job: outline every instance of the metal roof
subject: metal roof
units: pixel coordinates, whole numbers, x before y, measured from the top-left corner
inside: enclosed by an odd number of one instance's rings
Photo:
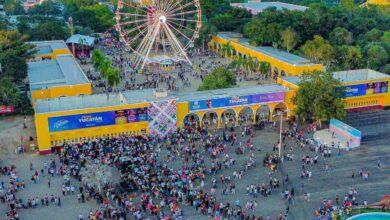
[[[37,100],[35,104],[35,112],[40,113],[75,110],[80,109],[85,109],[119,105],[158,101],[162,101],[170,99],[175,99],[179,102],[193,101],[237,96],[241,96],[257,94],[262,94],[278,92],[285,92],[287,88],[276,84],[271,84],[269,85],[253,86],[224,89],[204,91],[188,92],[183,93],[175,92],[168,94],[168,96],[163,98],[156,98],[154,95],[154,90],[152,89],[130,91],[115,93],[110,93],[108,99],[106,94],[83,95],[79,96],[65,97],[43,100]]]
[[[35,41],[27,42],[27,43],[35,45],[38,50],[37,54],[41,55],[44,54],[49,54],[53,52],[54,50],[58,49],[62,49],[66,48],[67,50],[67,46],[63,40],[56,40],[52,41]]]
[[[273,47],[259,46],[256,47],[251,45],[249,39],[245,38],[240,34],[239,33],[227,32],[222,32],[217,34],[218,37],[225,39],[229,41],[232,41],[246,47],[263,54],[285,62],[290,64],[299,66],[312,64],[313,63],[309,60],[291,53],[274,48]]]
[[[281,2],[262,2],[254,1],[250,1],[247,3],[231,3],[232,7],[237,7],[244,8],[250,11],[255,15],[269,8],[275,8],[278,10],[285,10],[304,11],[308,9],[309,8],[304,6],[292,4]]]
[[[352,70],[344,71],[332,72],[332,77],[338,80],[342,83],[355,82],[369,80],[382,79],[386,78],[390,80],[390,76],[386,74],[382,73],[369,69],[360,69],[356,70]],[[302,79],[301,77],[293,76],[289,76],[287,77],[283,77],[283,80],[298,86]]]
[[[86,76],[81,68],[72,55],[59,55],[56,59],[31,62],[28,63],[28,77],[30,86],[30,90],[38,90],[45,89],[56,86],[65,85],[69,85],[84,84],[90,82]]]
[[[381,79],[386,78],[390,79],[390,76],[386,74],[382,73],[369,69],[360,69],[356,70],[352,70],[335,72],[332,73],[332,76],[342,82],[347,82],[360,81],[377,79]]]
[[[83,44],[89,46],[93,46],[94,44],[95,38],[93,37],[88,36],[84,35],[76,34],[67,39],[66,43]]]

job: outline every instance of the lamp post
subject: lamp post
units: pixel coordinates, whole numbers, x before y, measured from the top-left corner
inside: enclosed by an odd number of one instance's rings
[[[278,153],[280,159],[281,157],[282,141],[282,136],[283,120],[283,113],[288,113],[288,110],[284,110],[286,111],[279,111],[279,113],[278,113],[280,116],[280,123],[279,138],[280,138],[279,141],[279,146]]]

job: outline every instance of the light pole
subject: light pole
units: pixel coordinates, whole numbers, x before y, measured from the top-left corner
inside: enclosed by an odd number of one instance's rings
[[[281,158],[281,154],[282,142],[282,136],[283,120],[283,113],[288,113],[288,110],[283,111],[281,110],[279,111],[280,119],[280,123],[279,138],[280,138],[279,143],[279,148],[278,151],[279,149],[278,153],[280,159]]]

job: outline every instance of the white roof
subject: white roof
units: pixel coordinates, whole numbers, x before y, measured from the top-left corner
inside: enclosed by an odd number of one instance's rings
[[[67,39],[66,43],[83,44],[89,46],[93,46],[94,44],[95,38],[93,37],[88,36],[84,35],[76,34]]]
[[[231,3],[232,7],[237,7],[244,8],[250,11],[255,15],[269,8],[275,7],[278,10],[287,10],[304,11],[309,8],[304,6],[292,4],[281,2],[266,2],[254,1],[250,1],[247,3]]]
[[[356,70],[352,70],[335,72],[332,73],[333,78],[337,79],[342,82],[350,82],[357,81],[372,80],[377,79],[390,78],[390,76],[386,74],[382,73],[369,69],[360,69]]]

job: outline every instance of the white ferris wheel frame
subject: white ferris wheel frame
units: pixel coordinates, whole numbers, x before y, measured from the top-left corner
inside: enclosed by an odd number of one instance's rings
[[[183,60],[192,65],[186,51],[189,48],[193,47],[195,39],[199,38],[199,33],[202,23],[202,13],[200,5],[200,0],[150,0],[147,9],[144,5],[135,3],[130,0],[119,0],[117,9],[115,13],[116,29],[118,31],[121,41],[125,43],[127,47],[136,55],[135,66],[143,69],[148,62],[153,47],[158,49],[161,45],[164,57],[167,44],[173,52],[172,60]],[[135,13],[127,13],[122,11],[124,6],[136,10]],[[183,31],[184,28],[191,32],[191,36],[187,36]],[[183,15],[189,15],[193,17],[196,15],[196,19],[187,19]],[[186,23],[193,23],[194,28],[188,27],[188,25],[183,25],[184,21]],[[142,41],[136,46],[133,45],[138,40]],[[131,18],[134,20],[124,21],[125,18]],[[147,10],[154,10],[149,15]],[[185,41],[181,41],[180,38],[185,39]],[[140,11],[146,14],[137,13]],[[192,10],[188,9],[192,6]],[[130,1],[129,3],[124,1]]]

